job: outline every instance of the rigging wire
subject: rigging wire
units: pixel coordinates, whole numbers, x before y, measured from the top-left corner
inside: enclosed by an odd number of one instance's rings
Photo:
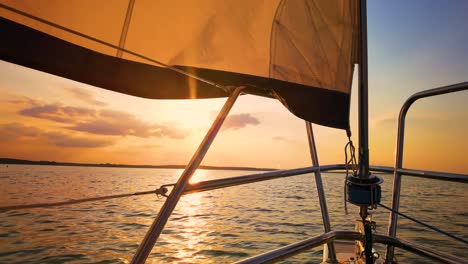
[[[132,51],[123,48],[105,41],[99,39],[85,34],[66,27],[44,19],[25,12],[6,5],[1,3],[0,2],[0,7],[10,11],[42,23],[50,26],[67,32],[98,43],[103,45],[109,47],[116,49],[119,51],[127,53],[137,57],[159,65],[184,75],[213,86],[221,89],[228,92],[228,87],[190,73],[173,66],[167,64]]]
[[[113,195],[100,196],[80,199],[75,199],[64,201],[59,202],[45,203],[25,204],[21,205],[1,206],[0,208],[0,212],[2,212],[20,209],[44,208],[49,207],[61,206],[81,203],[88,202],[120,198],[145,195],[152,194],[160,194],[160,190],[158,189],[156,190],[146,191],[130,193]]]
[[[430,229],[439,233],[447,236],[463,243],[468,244],[468,241],[464,239],[444,231],[440,229],[433,226],[427,224],[416,219],[405,214],[395,210],[380,203],[379,204],[380,206],[388,210],[401,216],[417,223]]]

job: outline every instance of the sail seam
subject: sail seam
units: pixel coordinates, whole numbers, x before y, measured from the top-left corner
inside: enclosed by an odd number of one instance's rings
[[[323,60],[328,68],[328,69],[329,70],[324,72],[329,74],[327,74],[327,79],[331,79],[330,75],[333,75],[328,72],[331,72],[332,70],[331,66],[323,45],[322,40],[319,33],[318,28],[315,21],[314,22],[314,17],[312,17],[312,9],[307,0],[305,0],[305,4],[307,8],[308,12],[308,17],[315,32],[317,37],[318,46],[321,52],[320,56]],[[315,10],[318,15],[317,17],[325,24],[326,24],[326,21],[322,18],[320,10],[317,7],[314,2],[312,2]],[[326,25],[326,27],[328,30],[328,25]],[[337,46],[336,41],[334,44]],[[336,72],[332,74],[336,75]],[[317,74],[317,78],[319,78],[318,76]],[[319,83],[322,83],[319,81],[318,79]]]
[[[277,18],[281,12],[282,7],[285,5],[286,0],[281,0],[276,9],[272,22],[270,37],[270,48],[269,65],[268,63],[269,70],[268,77],[272,79],[272,69],[273,63],[272,63],[275,52],[273,51],[276,47],[274,44],[274,40],[276,36],[276,25],[278,22]]]
[[[122,49],[124,48],[130,23],[133,11],[135,0],[129,0],[129,3],[127,9],[126,15],[122,29],[119,44],[119,48],[116,55],[117,57],[122,58],[123,53]]]
[[[321,81],[318,76],[318,74],[311,65],[310,61],[307,58],[301,50],[296,44],[293,39],[293,33],[286,27],[280,24],[278,24],[282,26],[281,28],[286,34],[285,38],[290,44],[305,63],[312,74],[315,76],[316,80],[320,87],[326,88],[326,87]],[[301,75],[301,71],[298,71],[298,74]]]

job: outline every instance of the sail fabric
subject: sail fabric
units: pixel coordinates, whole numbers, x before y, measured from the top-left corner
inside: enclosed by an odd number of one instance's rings
[[[355,1],[341,0],[170,0],[165,1],[131,0],[95,1],[91,0],[2,0],[0,31],[2,42],[0,52],[0,59],[103,88],[136,96],[158,99],[172,99],[211,98],[228,96],[228,91],[192,78],[150,61],[121,50],[127,50],[158,61],[223,86],[248,86],[248,93],[277,98],[294,114],[304,119],[318,124],[344,129],[349,127],[349,102],[354,65],[357,57],[357,6]],[[63,30],[14,12],[7,8],[12,8],[113,45],[112,47]]]

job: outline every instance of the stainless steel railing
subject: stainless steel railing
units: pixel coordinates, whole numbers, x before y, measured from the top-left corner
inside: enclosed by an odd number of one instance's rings
[[[353,231],[331,231],[315,237],[311,238],[262,254],[235,263],[238,264],[247,264],[272,263],[292,256],[313,248],[335,240],[364,241],[364,237],[361,233]],[[466,261],[458,257],[443,253],[402,240],[383,235],[373,234],[373,242],[391,245],[433,260],[437,260],[443,263],[467,263]]]
[[[392,197],[392,208],[394,211],[398,211],[400,201],[401,181],[401,176],[406,173],[413,173],[413,176],[425,177],[424,172],[413,170],[409,171],[402,168],[403,164],[405,122],[407,113],[414,102],[420,99],[440,95],[466,90],[468,89],[468,82],[464,82],[462,83],[456,84],[418,92],[407,99],[400,111],[398,123],[398,130],[396,148],[395,168],[394,173],[394,179]],[[398,215],[393,212],[390,215],[388,231],[388,235],[391,237],[396,237],[397,223]],[[391,263],[393,259],[394,251],[393,245],[387,245],[386,262]],[[441,177],[433,177],[433,179],[448,179],[453,178],[448,175],[440,174]],[[465,178],[461,175],[461,179]]]
[[[309,167],[255,174],[201,182],[191,185],[187,183],[203,159],[233,104],[244,88],[237,88],[231,95],[194,155],[165,202],[157,217],[134,256],[132,263],[141,263],[145,261],[181,196],[186,194],[211,190],[244,184],[310,173],[314,172],[317,184],[321,183],[320,171],[344,170],[346,165],[342,164],[323,166],[318,166],[318,162],[312,128],[307,126],[313,167]],[[402,159],[404,128],[404,121],[407,112],[412,103],[421,98],[468,89],[468,82],[454,85],[435,89],[419,93],[411,97],[404,105],[400,114],[398,134],[396,164],[395,168],[380,166],[370,166],[370,170],[379,172],[394,173],[393,209],[398,211],[401,180],[401,175],[468,183],[468,175],[409,169],[402,168]],[[429,253],[430,250],[420,250],[421,246],[411,246],[395,238],[396,230],[396,214],[392,213],[390,219],[388,240],[381,238],[385,236],[374,235],[375,241],[387,244],[387,262],[391,263],[393,259],[393,247],[400,247],[410,251],[437,259],[441,254]],[[318,239],[321,244],[329,243],[330,252],[334,255],[333,247],[331,242],[345,233],[339,233],[344,231],[328,231],[327,223],[329,223],[324,192],[319,192],[319,200],[322,211],[322,216],[326,233],[322,236],[329,237],[322,242],[322,238]],[[280,254],[283,249],[279,249],[266,254],[278,255],[270,260],[284,257]],[[302,246],[293,245],[293,251],[302,250]],[[317,240],[306,242],[306,245],[316,245]],[[463,263],[456,261],[447,263]],[[263,263],[265,262],[253,262],[244,263]]]
[[[332,231],[328,211],[325,193],[323,186],[320,167],[319,166],[318,156],[317,152],[316,147],[312,123],[306,121],[306,127],[308,139],[310,153],[313,166],[318,168],[314,173],[315,179],[315,183],[319,200],[320,209],[321,209],[322,220],[325,232],[329,232]],[[327,245],[329,254],[328,255],[329,260],[323,260],[325,261],[333,263],[337,262],[335,248],[331,240]]]
[[[323,172],[328,171],[345,170],[345,164],[335,164],[337,165],[316,166],[292,169],[290,170],[281,170],[270,172],[231,177],[217,180],[205,181],[189,185],[187,185],[183,193],[184,195],[192,193],[205,191],[251,183],[295,176],[314,172],[319,169]],[[176,185],[174,184],[166,184],[156,190],[150,190],[137,192],[109,195],[68,200],[56,202],[46,203],[23,204],[7,206],[0,206],[0,211],[52,207],[90,202],[104,200],[152,194],[161,195],[166,195],[167,187]],[[405,169],[400,169],[399,172],[403,175],[457,182],[464,183],[468,183],[468,175],[429,171]],[[393,167],[377,166],[370,166],[371,171],[390,173],[394,171]]]
[[[189,184],[183,194],[186,194],[200,192],[234,186],[275,179],[296,176],[314,172],[320,168],[321,172],[344,170],[345,168],[345,164],[337,164],[333,165],[326,165],[318,167],[308,167],[285,170],[281,170],[263,173],[253,174],[242,176],[231,177],[222,179],[203,181],[190,185]],[[417,170],[409,169],[401,169],[397,171],[403,175],[432,179],[436,179],[464,183],[468,183],[468,175],[462,174],[438,172],[434,171]],[[385,166],[370,166],[370,170],[375,172],[394,173],[394,168]]]

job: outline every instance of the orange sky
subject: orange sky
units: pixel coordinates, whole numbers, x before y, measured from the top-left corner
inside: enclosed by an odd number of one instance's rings
[[[225,100],[219,99],[166,101],[142,99],[111,92],[7,63],[2,61],[0,65],[0,157],[41,160],[100,163],[153,164],[186,164]],[[372,164],[393,166],[396,135],[396,121],[400,107],[409,95],[422,90],[465,81],[468,75],[468,51],[466,47],[468,32],[463,24],[466,5],[462,3],[453,3],[441,9],[434,3],[425,5],[416,1],[409,5],[397,3],[369,3],[369,67],[370,155]],[[291,114],[278,101],[252,96],[241,96],[203,163],[209,165],[247,166],[285,168],[311,165],[304,122]],[[420,101],[409,111],[404,167],[468,173],[467,142],[464,138],[468,133],[468,96],[466,92]],[[314,126],[321,164],[344,163],[343,148],[347,141],[345,131]],[[357,146],[356,95],[353,91],[352,110],[353,138]],[[399,15],[399,21],[394,21],[395,14]]]
[[[0,94],[2,99],[0,123],[1,157],[78,162],[145,164],[185,164],[198,145],[224,100],[216,99],[185,101],[168,101],[143,99],[124,95],[93,87],[7,63],[1,61]],[[287,168],[310,165],[304,121],[293,116],[276,100],[250,96],[241,96],[203,164]],[[409,113],[405,166],[465,173],[468,169],[465,153],[468,145],[462,140],[467,130],[467,113],[465,104],[467,98],[465,94],[446,96],[439,100],[429,99],[416,105]],[[382,165],[393,165],[396,128],[396,118],[399,106],[391,106],[395,113],[375,117],[371,114],[370,129],[371,157],[372,163]],[[342,163],[344,158],[343,149],[346,139],[344,131],[314,125],[321,164]],[[447,110],[445,102],[448,98],[454,103]],[[355,104],[353,104],[353,123],[355,123]]]

